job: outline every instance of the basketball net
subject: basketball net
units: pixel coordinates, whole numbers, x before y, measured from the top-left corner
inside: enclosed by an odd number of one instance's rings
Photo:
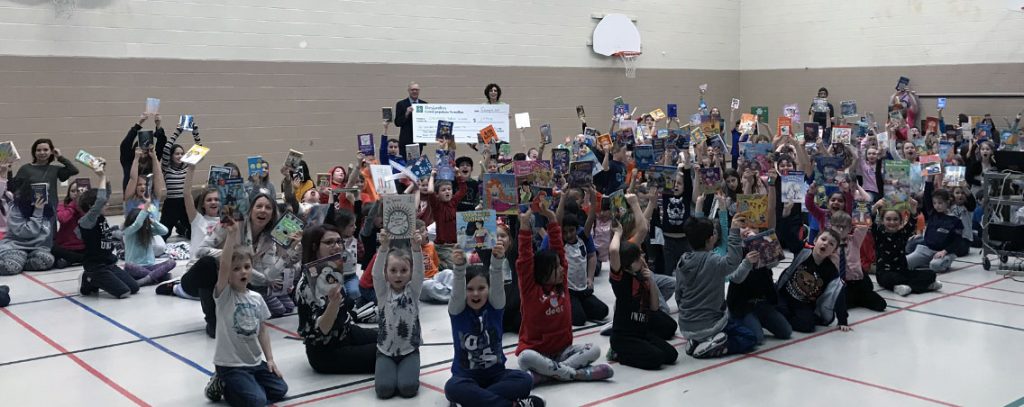
[[[65,19],[69,19],[74,13],[77,8],[77,0],[50,0],[50,1],[54,8],[55,18]]]
[[[621,51],[612,55],[618,56],[622,60],[625,70],[625,76],[628,78],[636,78],[636,60],[639,55],[641,55],[641,52],[631,51]]]

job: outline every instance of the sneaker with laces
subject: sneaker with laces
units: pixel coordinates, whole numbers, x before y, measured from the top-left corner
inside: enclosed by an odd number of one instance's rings
[[[92,285],[85,273],[83,272],[80,279],[80,293],[84,296],[88,296],[94,294],[98,292],[98,288]]]
[[[943,285],[940,281],[936,280],[928,286],[929,291],[936,291],[940,290],[943,286]]]
[[[525,398],[517,400],[515,406],[518,407],[542,407],[546,406],[546,401],[541,397],[537,395],[531,395]]]
[[[581,369],[577,369],[576,373],[575,380],[580,381],[597,381],[609,379],[614,376],[614,371],[610,365],[606,364],[599,364],[597,365],[592,365]]]
[[[205,395],[210,401],[217,402],[221,400],[223,396],[223,383],[215,373],[210,379],[205,388]]]
[[[898,285],[894,286],[893,291],[897,294],[904,297],[910,294],[912,290],[908,285]]]
[[[711,358],[724,355],[727,350],[726,346],[728,337],[724,332],[719,332],[710,339],[706,341],[699,343],[694,349],[692,356],[699,359],[704,358]]]

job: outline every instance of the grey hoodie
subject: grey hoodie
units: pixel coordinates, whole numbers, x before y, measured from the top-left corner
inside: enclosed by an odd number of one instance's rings
[[[676,285],[675,295],[679,311],[678,320],[681,334],[691,340],[702,341],[723,330],[728,322],[728,316],[725,305],[725,285],[726,281],[743,282],[751,267],[738,267],[743,259],[743,251],[738,229],[734,229],[729,232],[727,256],[716,255],[707,251],[684,253],[675,271]]]

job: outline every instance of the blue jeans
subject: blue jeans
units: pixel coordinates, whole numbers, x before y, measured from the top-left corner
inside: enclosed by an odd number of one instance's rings
[[[231,406],[243,406],[264,407],[270,402],[275,402],[283,399],[289,388],[282,378],[270,371],[266,362],[262,362],[259,366],[247,367],[228,367],[216,366],[217,375],[224,384],[224,400]]]
[[[501,369],[497,372],[489,375],[480,375],[473,377],[454,375],[449,379],[445,386],[445,394],[449,401],[457,403],[464,407],[479,407],[506,406],[517,400],[528,397],[533,387],[533,380],[529,373],[521,370]]]
[[[758,343],[755,334],[749,329],[743,325],[736,318],[730,318],[723,332],[728,335],[727,344],[728,354],[740,354],[747,353],[754,349]]]
[[[752,332],[755,336],[758,344],[764,343],[764,335],[763,330],[766,329],[773,334],[776,338],[785,340],[790,338],[792,334],[792,328],[789,323],[783,315],[777,311],[775,307],[765,302],[758,302],[752,311],[742,316],[737,318],[737,321]]]

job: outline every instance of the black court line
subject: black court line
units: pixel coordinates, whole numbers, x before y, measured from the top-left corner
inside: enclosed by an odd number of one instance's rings
[[[141,339],[136,339],[127,341],[76,350],[67,352],[44,355],[19,360],[0,363],[0,367],[36,361],[46,359],[64,356],[72,354],[76,354],[105,349],[112,348],[143,342],[145,341]],[[205,328],[186,331],[151,337],[153,340],[173,337],[193,333],[205,331]]]
[[[54,297],[34,300],[25,301],[21,302],[17,302],[9,304],[8,307],[19,305],[30,304],[34,303],[51,301],[70,298],[82,296],[76,293],[77,294],[70,294],[72,295]]]
[[[361,384],[372,382],[375,377],[370,377],[329,387],[313,390],[298,394],[288,396],[278,402],[279,403],[298,399],[333,391]],[[454,361],[454,358],[444,360],[420,366],[420,370],[450,363]],[[593,328],[601,327],[607,325],[607,323],[597,323],[597,324],[581,326],[572,330],[573,333]],[[502,347],[503,350],[510,349],[518,346],[518,342]]]
[[[1024,328],[1001,324],[976,320],[972,319],[943,314],[915,309],[905,309],[903,307],[888,305],[887,308],[904,309],[904,311],[918,313],[956,320],[978,324],[1008,329],[1017,331],[1024,332]]]

